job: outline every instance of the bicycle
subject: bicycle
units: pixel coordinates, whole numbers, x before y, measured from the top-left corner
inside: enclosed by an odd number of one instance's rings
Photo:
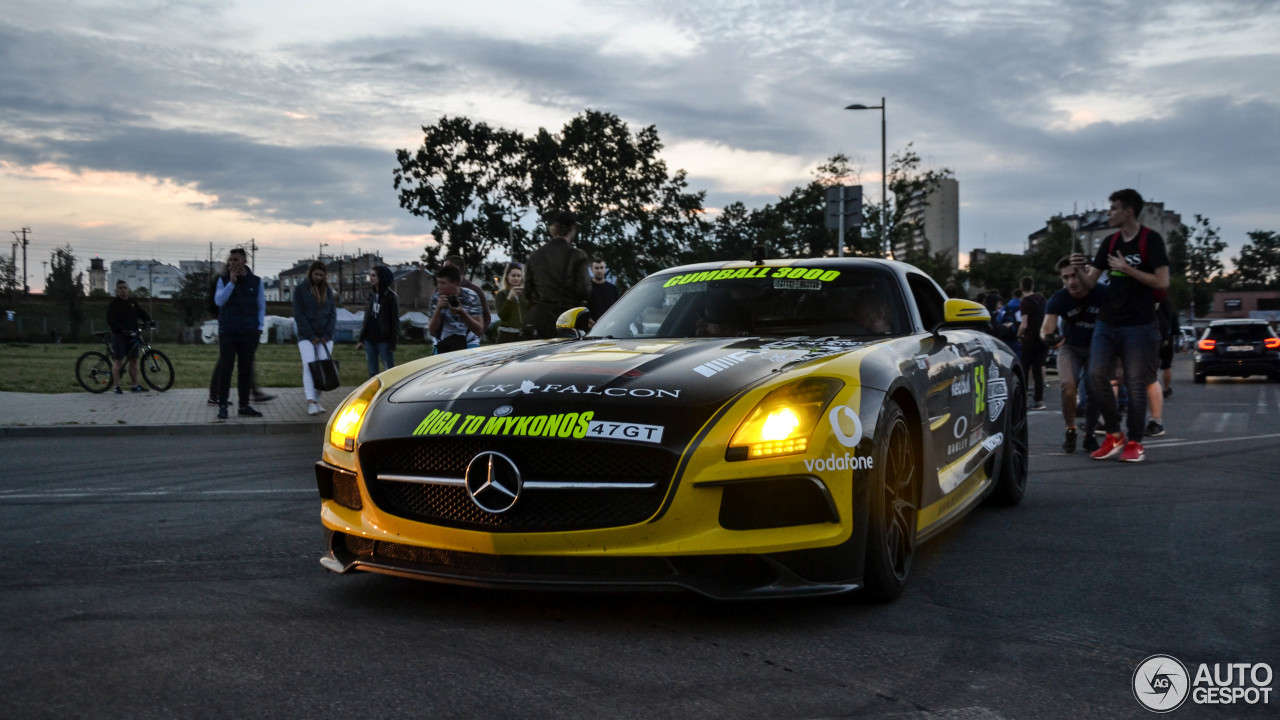
[[[174,374],[172,363],[164,353],[153,348],[142,336],[140,332],[130,333],[129,355],[138,357],[142,379],[154,390],[164,392],[173,386]],[[91,393],[102,393],[112,388],[113,384],[110,332],[98,332],[93,334],[103,341],[106,352],[89,351],[81,355],[76,362],[76,376],[79,384]],[[121,373],[126,370],[122,364]]]

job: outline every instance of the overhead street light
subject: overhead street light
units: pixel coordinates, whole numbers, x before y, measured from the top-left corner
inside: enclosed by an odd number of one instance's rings
[[[882,256],[888,259],[891,255],[887,230],[888,207],[887,190],[886,122],[885,117],[885,98],[882,97],[881,104],[876,106],[870,106],[862,104],[852,104],[844,108],[848,110],[880,110],[882,117],[882,205],[881,232]]]

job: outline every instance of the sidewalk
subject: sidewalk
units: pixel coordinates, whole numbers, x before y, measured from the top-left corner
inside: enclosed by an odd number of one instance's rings
[[[44,394],[0,392],[0,438],[12,437],[153,434],[215,434],[244,432],[266,434],[291,433],[313,433],[320,436],[329,416],[352,389],[353,385],[324,393],[322,400],[327,412],[312,417],[307,414],[305,397],[301,388],[263,388],[264,392],[276,395],[274,400],[252,405],[265,415],[261,418],[237,417],[234,399],[227,420],[216,419],[217,407],[207,404],[207,389],[182,389],[163,392],[93,394],[86,392],[62,394]]]

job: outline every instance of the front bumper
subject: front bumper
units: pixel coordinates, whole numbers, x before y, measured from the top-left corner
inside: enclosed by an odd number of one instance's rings
[[[818,596],[848,592],[860,588],[858,580],[827,578],[823,575],[855,573],[849,550],[842,545],[831,548],[758,555],[652,556],[603,556],[581,557],[496,555],[446,550],[369,539],[326,529],[327,555],[321,558],[321,566],[333,572],[363,571],[475,587],[528,590],[653,591],[690,591],[715,599],[740,599]],[[819,572],[820,580],[799,574]]]

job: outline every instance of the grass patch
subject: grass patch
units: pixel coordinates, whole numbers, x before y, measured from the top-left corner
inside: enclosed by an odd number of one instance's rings
[[[0,392],[54,393],[85,392],[75,379],[75,364],[80,355],[91,350],[103,351],[101,344],[58,344],[0,343]],[[211,345],[184,345],[157,343],[152,346],[165,353],[173,363],[175,377],[174,388],[207,388],[218,356],[218,347]],[[302,363],[296,344],[262,344],[256,352],[255,368],[259,387],[302,387]],[[340,362],[343,384],[356,385],[368,376],[364,350],[356,351],[354,344],[337,344],[334,349],[334,358]],[[424,344],[402,344],[396,351],[396,363],[403,363],[430,354],[431,346]]]

